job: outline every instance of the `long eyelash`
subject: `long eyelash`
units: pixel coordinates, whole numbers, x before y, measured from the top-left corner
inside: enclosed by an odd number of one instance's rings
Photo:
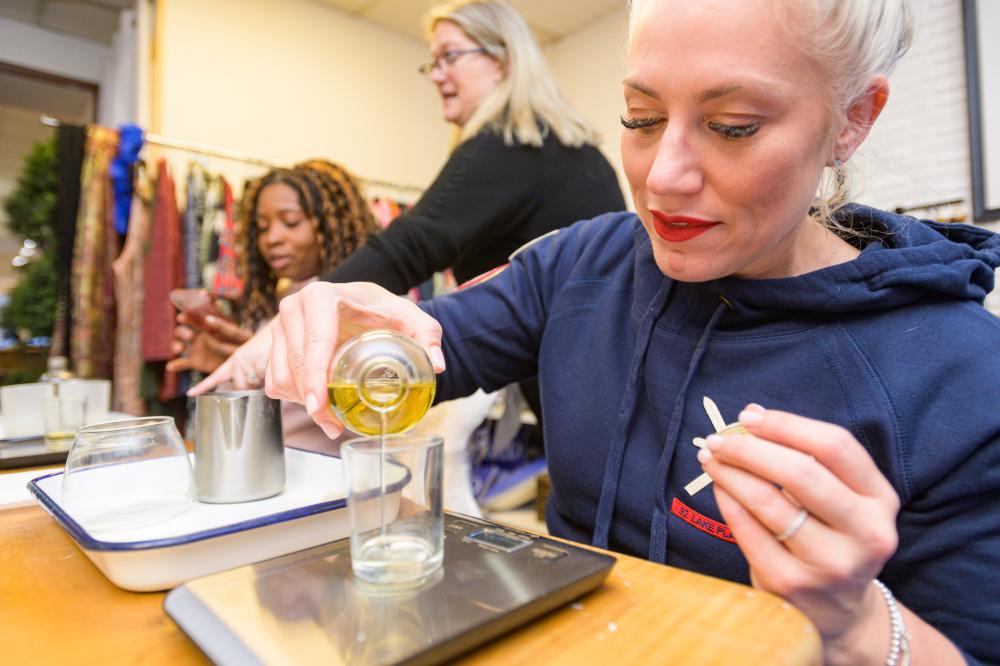
[[[640,118],[631,119],[621,116],[620,119],[621,123],[625,128],[630,130],[645,129],[653,127],[662,122],[663,118],[658,117]]]
[[[737,126],[721,124],[722,123],[709,122],[708,127],[719,134],[726,139],[739,139],[748,137],[754,135],[760,129],[760,125],[756,123],[752,123],[747,125]]]

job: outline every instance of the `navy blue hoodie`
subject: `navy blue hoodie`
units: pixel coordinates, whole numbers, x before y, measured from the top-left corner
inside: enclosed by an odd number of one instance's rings
[[[711,486],[692,495],[684,488],[702,473],[693,439],[714,433],[703,399],[710,398],[730,424],[749,401],[844,426],[865,446],[900,497],[899,548],[879,576],[905,604],[959,645],[970,660],[1000,661],[1000,320],[981,307],[1000,261],[1000,237],[975,227],[935,224],[852,205],[839,213],[843,221],[875,234],[855,260],[796,277],[764,280],[724,279],[688,284],[665,277],[654,263],[649,239],[635,214],[615,213],[577,224],[521,253],[506,271],[488,282],[424,306],[443,325],[447,371],[439,377],[439,400],[466,395],[478,387],[492,390],[539,373],[544,414],[546,454],[552,485],[546,520],[552,533],[725,579],[749,583],[748,566],[716,506]]]

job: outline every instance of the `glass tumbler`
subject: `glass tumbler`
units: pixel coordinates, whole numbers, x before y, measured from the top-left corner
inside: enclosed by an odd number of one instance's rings
[[[79,428],[85,424],[86,404],[84,397],[50,397],[43,399],[42,404],[45,443],[50,449],[66,451],[74,439]]]
[[[344,443],[341,450],[346,469],[350,525],[351,565],[356,577],[370,582],[396,584],[404,583],[419,584],[442,566],[443,558],[442,463],[443,441],[441,437],[428,435],[392,435],[384,437],[384,447],[378,437],[355,438]]]
[[[74,520],[92,534],[104,535],[143,528],[170,519],[192,506],[196,499],[194,477],[189,455],[172,417],[148,417],[81,427],[68,453],[59,502]]]

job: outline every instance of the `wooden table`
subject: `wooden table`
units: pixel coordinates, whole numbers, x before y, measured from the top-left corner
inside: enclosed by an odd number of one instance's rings
[[[471,653],[460,662],[464,664],[729,664],[808,665],[821,664],[820,642],[816,631],[802,613],[781,599],[751,588],[618,554],[618,561],[603,587],[571,604]],[[0,662],[7,664],[204,664],[208,660],[162,610],[164,593],[135,593],[121,590],[108,581],[50,516],[37,504],[0,508],[0,634],[3,638]]]

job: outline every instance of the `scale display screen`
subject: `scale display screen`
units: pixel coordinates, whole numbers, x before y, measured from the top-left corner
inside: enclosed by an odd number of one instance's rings
[[[511,552],[528,545],[533,542],[531,540],[504,533],[492,528],[485,528],[469,534],[467,538],[472,541],[480,543],[500,549],[506,552]]]

